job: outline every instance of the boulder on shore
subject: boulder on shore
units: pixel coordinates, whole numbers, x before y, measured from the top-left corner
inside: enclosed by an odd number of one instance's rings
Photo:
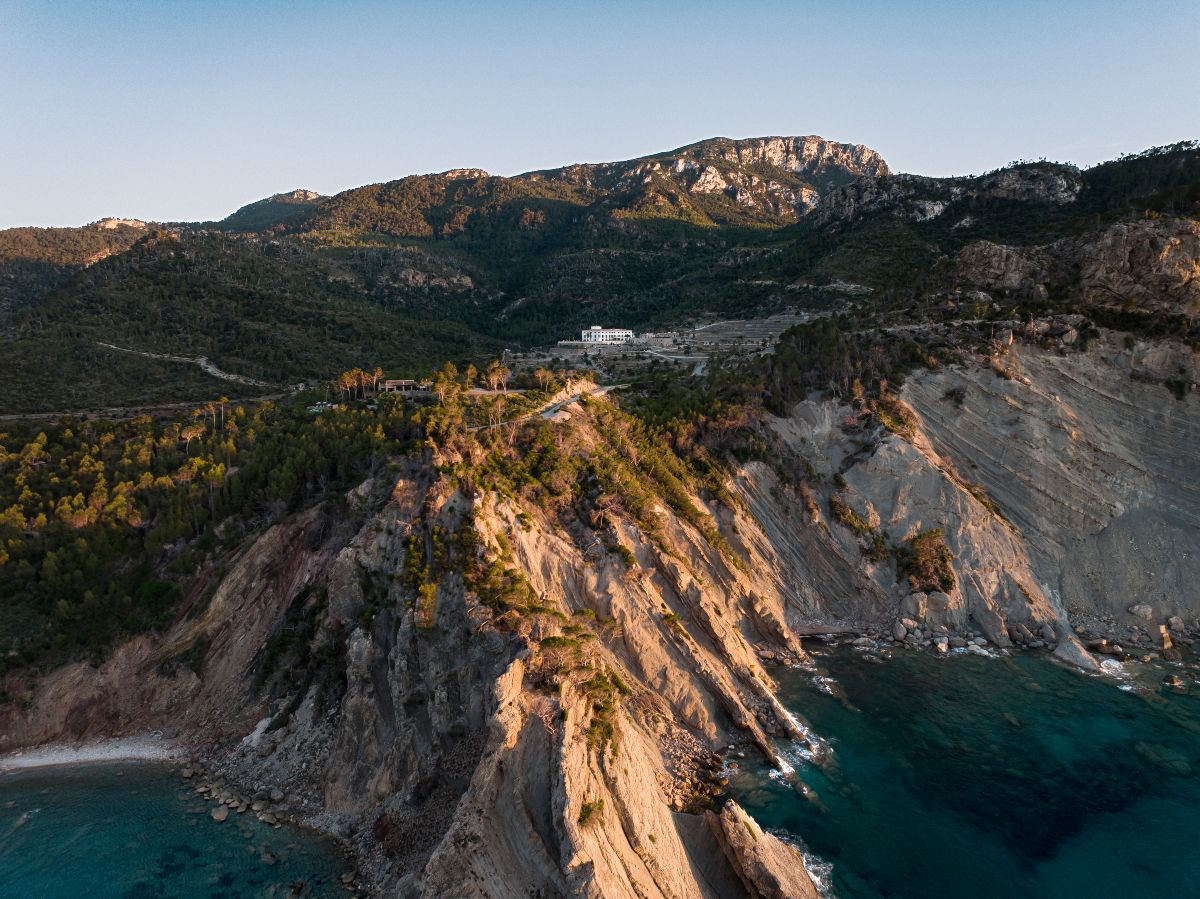
[[[706,816],[709,825],[738,876],[743,882],[749,895],[771,899],[818,899],[819,894],[809,875],[798,850],[761,829],[757,822],[735,802],[729,801],[719,815],[709,812]]]
[[[1086,671],[1092,672],[1100,670],[1100,666],[1095,657],[1091,655],[1076,636],[1072,633],[1063,632],[1053,653],[1054,657],[1068,664]]]

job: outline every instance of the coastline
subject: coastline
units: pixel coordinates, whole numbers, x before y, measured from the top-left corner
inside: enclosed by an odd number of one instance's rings
[[[174,761],[183,757],[185,748],[178,742],[153,733],[129,737],[102,739],[76,744],[54,743],[18,750],[0,757],[0,775],[41,768],[135,761]]]

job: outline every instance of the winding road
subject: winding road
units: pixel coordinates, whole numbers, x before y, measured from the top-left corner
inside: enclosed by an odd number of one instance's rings
[[[205,356],[192,357],[155,353],[122,347],[97,340],[97,345],[110,349],[147,358],[197,365],[206,373],[213,377],[224,380],[252,386],[265,387],[273,387],[278,386],[268,382],[224,371],[220,369]]]

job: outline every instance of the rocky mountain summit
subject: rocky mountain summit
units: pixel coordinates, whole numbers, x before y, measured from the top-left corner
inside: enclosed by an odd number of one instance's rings
[[[300,188],[285,192],[278,193],[240,208],[220,222],[220,228],[231,231],[254,231],[273,226],[283,226],[304,221],[323,197],[315,191]]]
[[[822,194],[859,177],[875,178],[889,174],[888,166],[877,152],[861,145],[835,143],[816,136],[739,139],[713,138],[666,153],[624,162],[577,165],[561,169],[531,173],[528,177],[614,191],[646,195],[637,202],[652,202],[656,189],[667,195],[680,188],[690,194],[722,198],[743,209],[778,222],[794,221],[818,205]]]

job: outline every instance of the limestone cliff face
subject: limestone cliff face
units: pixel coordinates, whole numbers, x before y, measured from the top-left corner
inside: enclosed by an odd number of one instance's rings
[[[886,163],[877,152],[861,145],[838,143],[815,136],[774,137],[741,139],[713,138],[663,154],[625,162],[573,166],[526,176],[610,190],[639,192],[658,185],[679,188],[691,195],[723,197],[742,208],[784,221],[794,221],[820,203],[822,194],[860,178],[876,178],[890,174]]]
[[[963,248],[956,257],[956,271],[960,281],[974,287],[993,290],[1019,291],[1023,289],[1043,287],[1049,278],[1050,261],[1047,254],[1034,248],[1008,246],[988,241],[977,241]]]
[[[1193,314],[1200,312],[1200,221],[1193,219],[1165,218],[1114,224],[1081,248],[1077,255],[1080,261],[1079,283],[1086,297],[1096,302],[1117,301],[1122,303],[1139,302],[1181,310]]]
[[[1200,599],[1192,588],[1200,572],[1200,559],[1189,549],[1200,518],[1200,463],[1194,450],[1200,437],[1200,404],[1194,392],[1176,400],[1162,384],[1172,378],[1194,383],[1200,375],[1195,354],[1183,344],[1102,340],[1085,352],[1063,354],[1016,344],[1006,357],[1010,378],[1000,377],[982,365],[925,373],[909,380],[903,393],[922,417],[924,431],[939,453],[981,486],[1003,511],[1023,552],[1019,567],[1004,559],[1005,570],[1033,576],[1032,595],[1081,620],[1106,612],[1126,624],[1135,623],[1127,608],[1139,602],[1150,605],[1157,620],[1176,615],[1192,621],[1200,614]],[[945,398],[948,391],[962,390],[962,406]]]
[[[961,282],[990,291],[1022,291],[1067,293],[1093,304],[1124,309],[1159,310],[1193,315],[1200,311],[1200,223],[1193,219],[1164,217],[1117,223],[1087,237],[1066,239],[1043,247],[1010,247],[982,241],[967,245],[956,257],[956,275]]]
[[[616,508],[600,524],[453,480],[428,460],[405,460],[350,493],[342,513],[324,507],[290,518],[262,534],[234,561],[205,608],[196,607],[159,640],[134,640],[99,670],[77,665],[48,676],[0,718],[3,749],[60,738],[177,728],[208,752],[217,772],[250,789],[280,787],[288,809],[340,832],[363,858],[363,876],[380,895],[434,897],[809,897],[814,892],[801,858],[734,805],[703,814],[721,771],[717,752],[730,744],[775,757],[779,741],[809,739],[805,726],[776,700],[767,658],[798,659],[807,626],[888,634],[898,618],[950,634],[975,629],[1000,646],[1037,637],[1075,665],[1095,664],[1074,635],[1075,626],[1105,614],[1128,626],[1145,618],[1200,617],[1194,585],[1200,572],[1190,539],[1200,524],[1200,475],[1191,449],[1200,437],[1200,400],[1172,398],[1163,381],[1200,376],[1191,350],[1179,344],[1104,340],[1070,355],[1020,342],[997,344],[999,357],[911,375],[898,397],[912,417],[905,435],[874,429],[845,405],[814,399],[762,424],[771,462],[749,462],[732,473],[725,504],[689,497],[701,517],[685,519],[664,502],[653,510],[653,534]],[[944,536],[954,580],[943,589],[913,589],[872,537],[898,548],[934,528]],[[415,592],[413,561],[446,558],[449,535],[470,532],[460,550],[526,591],[522,612],[488,603],[470,565],[444,565]],[[604,440],[591,406],[572,405],[556,433],[582,447]]]
[[[815,471],[827,484],[836,477],[844,486],[831,488],[863,522],[896,546],[920,532],[940,528],[952,555],[956,586],[951,590],[910,595],[889,564],[871,565],[862,536],[832,521],[829,530],[893,600],[893,614],[951,630],[978,628],[993,642],[1006,646],[1014,632],[1064,644],[1064,655],[1079,647],[1071,636],[1075,625],[1108,618],[1121,628],[1146,627],[1128,608],[1144,604],[1158,624],[1174,616],[1194,622],[1200,614],[1200,601],[1190,586],[1200,574],[1200,560],[1188,548],[1200,518],[1195,445],[1200,436],[1200,405],[1193,390],[1176,400],[1166,386],[1196,384],[1200,377],[1197,358],[1190,348],[1177,342],[1126,342],[1105,336],[1084,352],[1039,348],[1023,342],[997,344],[995,359],[911,375],[900,395],[914,416],[913,436],[863,434],[851,410],[814,402],[800,403],[789,417],[772,421],[782,454],[794,452],[796,470]],[[753,477],[767,484],[775,474],[761,468]]]
[[[1051,163],[1037,163],[1019,166],[980,176],[941,178],[902,174],[874,178],[864,177],[827,194],[821,203],[818,218],[822,224],[840,225],[870,214],[880,214],[906,221],[927,221],[943,215],[966,216],[962,208],[974,200],[1004,200],[1061,205],[1073,202],[1079,195],[1083,183],[1080,171],[1073,166]]]

